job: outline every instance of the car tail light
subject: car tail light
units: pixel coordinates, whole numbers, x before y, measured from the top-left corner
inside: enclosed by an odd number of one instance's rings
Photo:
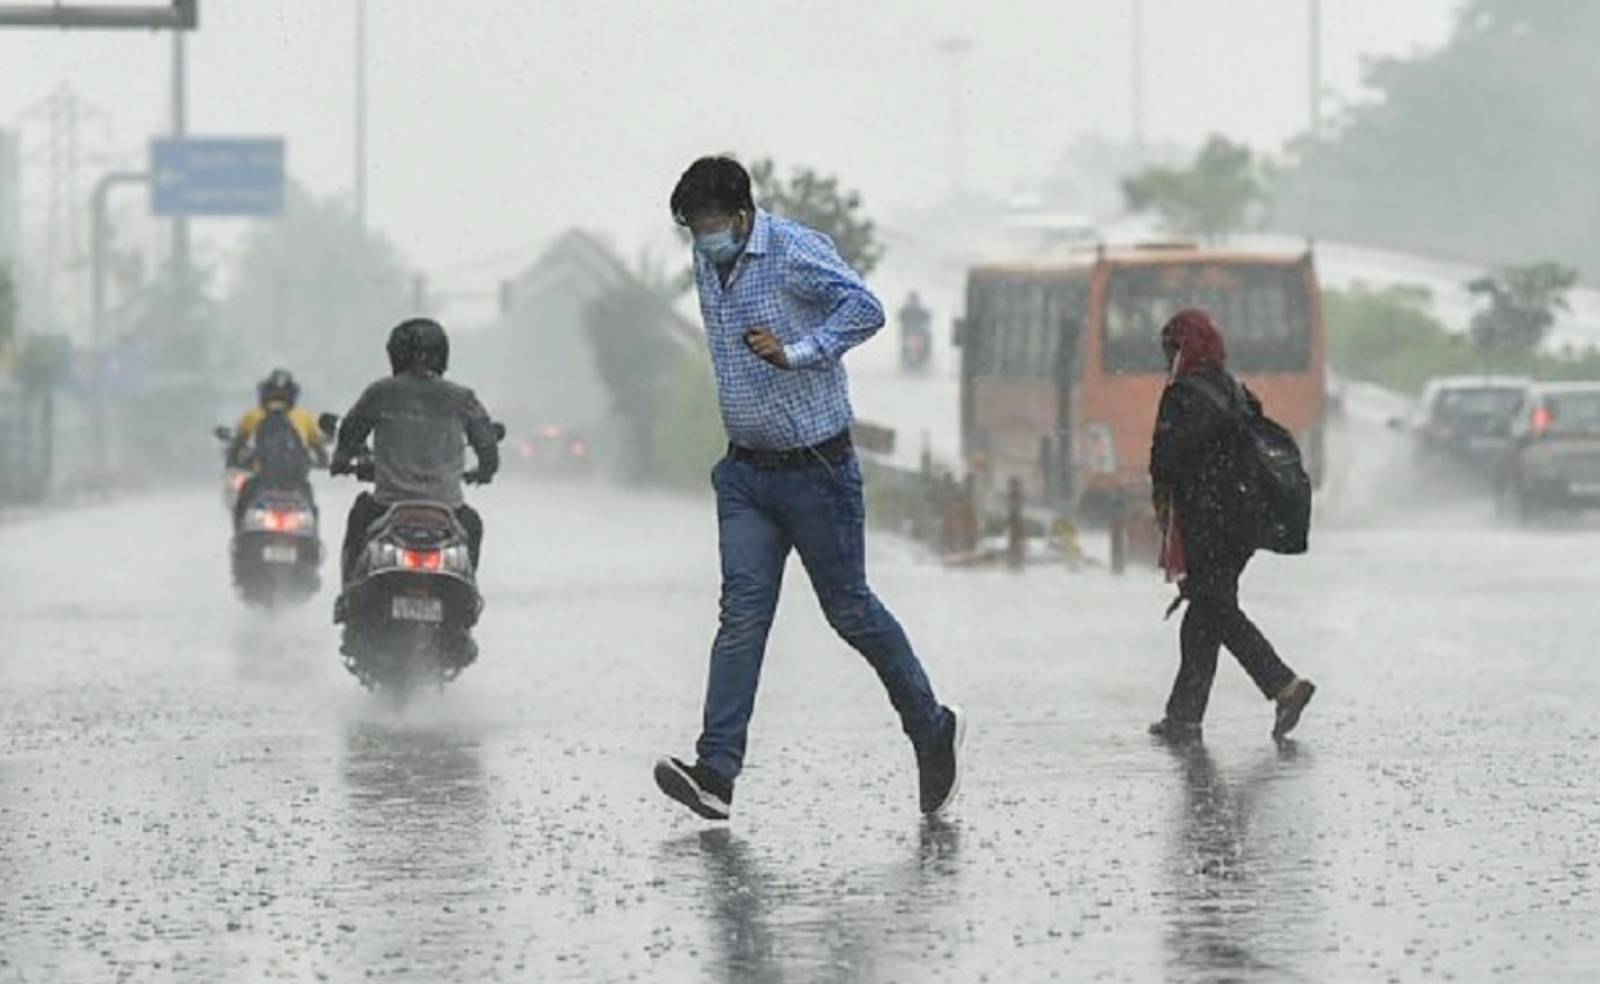
[[[401,552],[401,565],[407,569],[434,571],[441,569],[443,559],[440,550],[425,550],[421,551],[408,549]]]
[[[576,457],[582,458],[587,457],[589,450],[585,442],[577,441],[571,444],[570,449],[571,453]]]
[[[1548,407],[1540,405],[1532,411],[1531,426],[1534,435],[1542,435],[1548,431],[1554,422],[1554,415]]]
[[[528,442],[521,445],[520,450],[521,456],[525,459],[530,459],[535,456],[536,447],[532,442]]]

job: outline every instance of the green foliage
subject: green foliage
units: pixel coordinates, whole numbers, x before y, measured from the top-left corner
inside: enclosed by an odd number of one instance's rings
[[[0,353],[4,353],[16,336],[17,300],[14,278],[9,263],[0,263]]]
[[[710,471],[725,449],[727,440],[717,404],[715,382],[708,362],[701,358],[681,358],[668,370],[664,398],[659,413],[652,422],[655,465],[653,479],[676,488],[701,489],[707,484]]]
[[[1538,379],[1600,379],[1600,352],[1590,351],[1554,354],[1532,351],[1482,350],[1467,338],[1450,332],[1426,310],[1430,294],[1423,288],[1397,287],[1373,289],[1358,285],[1346,290],[1327,289],[1322,293],[1329,362],[1336,372],[1349,378],[1372,382],[1403,393],[1415,394],[1434,376],[1475,373],[1531,376]]]
[[[1125,178],[1121,184],[1127,205],[1132,212],[1155,211],[1172,232],[1210,237],[1241,228],[1246,224],[1251,208],[1263,200],[1263,184],[1256,161],[1248,147],[1232,143],[1220,135],[1212,135],[1189,168],[1151,167]]]
[[[53,388],[65,380],[70,369],[71,347],[69,340],[63,335],[30,334],[22,342],[15,369],[17,378],[25,389],[35,391]]]
[[[861,195],[855,191],[841,191],[838,177],[821,175],[812,168],[796,168],[787,182],[777,177],[774,162],[768,157],[750,166],[754,196],[759,206],[824,233],[832,239],[841,256],[863,276],[869,274],[883,257],[884,247],[877,241],[875,223],[863,214]]]
[[[655,470],[655,425],[667,395],[671,367],[684,356],[660,325],[673,317],[668,289],[661,283],[641,279],[621,283],[585,304],[581,317],[596,360],[597,371],[610,396],[612,408],[624,425],[624,461],[632,479],[647,479]]]
[[[298,185],[290,184],[284,216],[257,225],[239,261],[230,291],[221,303],[221,336],[228,342],[236,370],[253,376],[276,364],[287,364],[306,383],[307,393],[347,392],[388,371],[383,345],[390,327],[412,312],[411,282],[406,263],[386,241],[359,226],[348,208],[336,200],[318,200]]]
[[[1530,255],[1548,256],[1600,275],[1600,130],[1594,125],[1600,70],[1594,43],[1600,35],[1600,4],[1578,0],[1470,0],[1462,5],[1452,39],[1440,50],[1419,56],[1376,60],[1368,69],[1366,82],[1375,95],[1337,124],[1330,139],[1299,142],[1295,163],[1282,171],[1273,189],[1275,220],[1282,225],[1325,237],[1352,239],[1509,263]]]
[[[1577,281],[1577,271],[1554,263],[1547,262],[1501,269],[1467,283],[1467,288],[1473,295],[1488,298],[1489,306],[1475,315],[1470,326],[1471,338],[1480,349],[1493,352],[1529,353],[1539,350],[1554,324],[1556,312],[1570,310],[1565,294]]]

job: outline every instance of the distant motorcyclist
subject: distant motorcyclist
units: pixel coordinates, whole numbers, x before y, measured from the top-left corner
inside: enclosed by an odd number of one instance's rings
[[[235,428],[226,456],[228,465],[251,473],[236,500],[236,517],[252,501],[253,493],[260,490],[300,491],[310,497],[309,471],[313,463],[322,466],[328,464],[328,454],[315,415],[296,404],[301,389],[289,370],[277,367],[257,385],[258,404],[243,415]]]
[[[480,515],[464,502],[462,482],[489,483],[499,466],[497,439],[491,419],[472,391],[441,378],[448,367],[449,345],[444,327],[430,318],[412,318],[394,327],[386,345],[393,375],[371,384],[341,421],[331,471],[335,474],[351,473],[367,437],[372,435],[375,490],[358,495],[349,513],[342,554],[342,583],[346,583],[365,544],[367,528],[397,502],[424,501],[451,507],[467,533],[474,570],[480,561],[483,526]],[[466,473],[464,450],[469,443],[477,457],[477,470]]]
[[[904,368],[918,370],[926,368],[931,354],[931,331],[932,315],[915,290],[911,292],[897,314],[900,327],[901,361]]]

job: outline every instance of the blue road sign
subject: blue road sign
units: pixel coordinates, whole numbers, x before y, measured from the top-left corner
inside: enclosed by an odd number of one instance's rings
[[[281,214],[284,200],[284,142],[282,138],[162,138],[151,141],[151,210],[157,216],[263,216]]]

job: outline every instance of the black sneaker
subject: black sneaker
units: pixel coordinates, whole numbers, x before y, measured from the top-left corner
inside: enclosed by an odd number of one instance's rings
[[[1276,698],[1275,722],[1272,734],[1273,740],[1281,740],[1296,727],[1304,709],[1314,695],[1316,688],[1310,681],[1297,678]]]
[[[701,817],[712,820],[727,820],[730,814],[733,789],[733,783],[701,764],[687,765],[678,758],[659,759],[654,768],[655,781],[663,793],[686,806]]]
[[[1173,743],[1198,742],[1202,737],[1202,728],[1199,723],[1182,721],[1169,718],[1164,718],[1151,725],[1148,730],[1149,734],[1160,740]]]
[[[939,814],[953,802],[959,791],[961,779],[961,750],[965,735],[966,721],[964,713],[958,707],[945,707],[948,719],[945,729],[932,749],[918,753],[917,760],[919,775],[920,803],[922,813],[930,816]]]

